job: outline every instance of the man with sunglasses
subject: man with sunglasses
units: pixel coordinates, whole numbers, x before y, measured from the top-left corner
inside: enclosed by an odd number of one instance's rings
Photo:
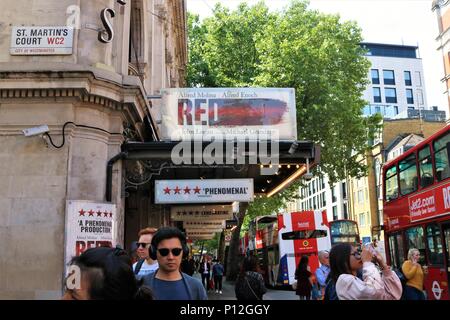
[[[154,235],[151,243],[150,256],[158,261],[159,269],[155,272],[148,275],[143,278],[143,284],[151,288],[155,300],[207,300],[207,295],[202,283],[198,280],[180,271],[180,267],[183,255],[187,255],[189,252],[184,234],[179,229],[171,227],[162,227]]]
[[[138,233],[139,239],[137,243],[136,242],[137,247],[136,252],[139,258],[137,262],[133,264],[133,270],[137,279],[140,279],[146,275],[152,273],[158,269],[158,263],[149,256],[149,249],[153,236],[157,230],[156,228],[149,227],[144,229],[143,229]]]

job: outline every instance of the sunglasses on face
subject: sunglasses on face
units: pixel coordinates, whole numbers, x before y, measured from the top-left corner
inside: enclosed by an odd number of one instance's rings
[[[175,256],[179,256],[181,254],[182,250],[182,248],[174,248],[170,249],[164,248],[159,248],[161,249],[157,249],[160,255],[164,257],[168,255],[170,251]]]
[[[150,243],[146,243],[142,242],[143,243],[139,243],[135,244],[137,245],[137,248],[143,247],[141,248],[147,248]]]
[[[350,254],[351,255],[355,257],[356,259],[360,259],[361,257],[361,251],[357,250],[359,251],[356,251]]]

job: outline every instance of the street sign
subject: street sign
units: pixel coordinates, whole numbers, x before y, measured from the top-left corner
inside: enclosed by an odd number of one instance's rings
[[[73,51],[73,27],[64,26],[32,27],[16,26],[12,28],[10,54],[13,55],[71,55]]]
[[[196,180],[155,180],[155,203],[159,204],[176,203],[174,204],[187,203],[230,203],[236,201],[245,202],[249,202],[253,201],[254,193],[253,186],[253,179],[209,179],[205,180],[200,179]]]
[[[226,229],[230,229],[234,227],[235,226],[237,226],[237,222],[239,222],[235,219],[231,219],[233,220],[226,220],[225,226],[226,224]]]

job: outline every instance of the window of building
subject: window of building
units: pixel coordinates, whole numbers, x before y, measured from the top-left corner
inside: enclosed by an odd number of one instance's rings
[[[419,168],[420,180],[420,184],[422,188],[426,187],[430,185],[434,182],[433,174],[432,161],[431,157],[430,148],[431,147],[427,146],[420,150],[418,154],[419,158]]]
[[[380,84],[379,73],[380,72],[376,69],[371,69],[371,72],[372,84]]]
[[[361,227],[365,227],[366,226],[365,217],[365,213],[360,213],[359,216],[359,224]]]
[[[402,195],[406,195],[413,192],[417,190],[418,185],[417,183],[418,179],[417,174],[416,158],[415,154],[411,154],[410,156],[399,162],[400,180],[400,191]]]
[[[386,103],[397,103],[397,99],[396,90],[395,88],[385,88],[385,95]]]
[[[373,87],[373,92],[374,102],[376,103],[380,103],[382,102],[381,95],[381,91],[379,87]]]
[[[406,92],[407,104],[414,104],[413,91],[412,89],[406,89]]]
[[[447,151],[447,145],[450,141],[450,133],[438,139],[433,143],[433,146],[435,154],[435,163],[436,177],[438,181],[442,181],[450,176],[449,161]]]
[[[381,107],[378,105],[376,105],[375,108],[375,113],[377,113],[381,114]]]
[[[364,195],[363,190],[359,190],[357,194],[358,199],[358,203],[361,204],[364,202]]]
[[[337,206],[333,206],[332,208],[333,216],[333,220],[338,220],[338,217]]]
[[[384,82],[385,85],[395,85],[395,80],[394,71],[392,70],[383,70],[383,74]]]
[[[343,203],[343,213],[344,219],[348,219],[348,205],[345,201],[345,203]]]
[[[390,201],[397,198],[398,196],[398,187],[397,174],[397,170],[396,166],[393,166],[386,171],[386,181],[385,185],[386,191],[386,201]]]
[[[410,71],[404,71],[405,85],[408,86],[412,86],[411,75]]]
[[[398,106],[394,106],[394,114],[397,115],[399,114]]]
[[[420,71],[415,71],[415,78],[416,86],[422,86],[421,73]]]
[[[410,249],[414,248],[419,250],[420,254],[419,263],[424,266],[425,258],[425,245],[424,232],[423,227],[419,226],[417,227],[413,227],[406,230],[406,244],[407,248],[406,253]]]
[[[347,191],[346,182],[342,182],[342,197],[343,199],[347,199]]]
[[[440,228],[437,224],[433,223],[433,224],[428,225],[426,229],[427,233],[428,255],[429,263],[433,265],[443,265],[444,261],[443,247],[442,244]]]
[[[331,189],[332,195],[332,203],[336,202],[337,200],[335,193],[335,186],[333,185]]]

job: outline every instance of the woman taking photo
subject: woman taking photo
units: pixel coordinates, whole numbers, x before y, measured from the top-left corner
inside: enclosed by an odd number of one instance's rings
[[[330,279],[335,283],[337,296],[341,300],[399,300],[402,293],[402,286],[399,278],[390,268],[379,253],[363,246],[362,252],[348,243],[342,243],[334,246],[331,250],[329,255],[330,261]],[[363,281],[357,277],[357,273],[362,267]],[[375,262],[381,270],[382,276],[374,263]]]
[[[408,251],[408,260],[405,261],[402,266],[402,271],[405,276],[407,280],[405,288],[406,288],[405,296],[406,300],[425,300],[425,296],[423,292],[424,272],[421,266],[418,262],[420,257],[420,253],[418,249],[413,248]]]

